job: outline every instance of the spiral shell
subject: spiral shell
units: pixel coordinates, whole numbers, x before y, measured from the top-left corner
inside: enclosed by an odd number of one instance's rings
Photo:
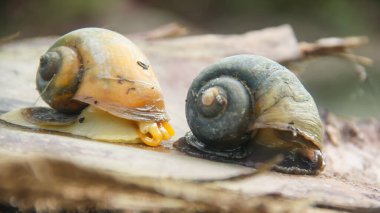
[[[168,140],[176,133],[168,121],[168,116],[165,109],[164,100],[162,92],[151,65],[142,52],[127,38],[113,31],[97,28],[83,28],[69,33],[59,38],[47,52],[41,57],[36,79],[37,89],[41,97],[51,108],[43,107],[31,107],[17,110],[4,114],[1,118],[10,123],[34,129],[42,129],[67,133],[74,135],[87,137],[92,139],[112,142],[131,143],[142,142],[150,146],[159,146],[163,140]]]
[[[176,146],[181,150],[193,155],[225,161],[236,161],[241,164],[253,166],[252,155],[261,156],[267,154],[272,157],[277,153],[285,154],[285,160],[277,166],[277,170],[292,173],[313,173],[323,169],[324,165],[323,157],[320,151],[322,147],[323,128],[316,105],[313,99],[303,86],[295,75],[284,67],[273,61],[263,57],[250,55],[239,55],[226,58],[204,69],[194,80],[187,95],[186,116],[191,131],[185,138],[186,144],[179,142]],[[309,165],[303,165],[301,160],[311,161]],[[264,153],[257,153],[260,148]],[[201,151],[202,155],[194,154]]]
[[[157,79],[149,62],[142,52],[127,38],[115,32],[104,29],[94,28],[84,28],[67,34],[62,37],[41,57],[39,69],[37,75],[37,88],[45,102],[58,111],[66,113],[77,113],[88,104],[93,105],[118,117],[140,121],[158,121],[169,120],[165,109],[163,95]]]

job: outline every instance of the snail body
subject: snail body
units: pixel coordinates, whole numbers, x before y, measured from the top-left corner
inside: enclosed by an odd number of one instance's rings
[[[151,65],[148,60],[135,44],[122,35],[109,30],[97,28],[83,28],[64,35],[55,42],[40,59],[40,63],[36,77],[37,90],[44,101],[53,109],[28,110],[23,112],[25,119],[34,124],[42,126],[67,126],[63,118],[71,117],[75,120],[79,119],[81,113],[88,108],[95,108],[118,118],[130,120],[134,122],[138,128],[138,135],[143,142],[152,146],[159,145],[163,139],[168,139],[175,133],[168,122],[169,118],[166,111],[162,92]]]
[[[324,169],[324,160],[321,152],[322,146],[323,129],[316,105],[313,99],[303,86],[295,75],[284,67],[273,61],[263,57],[250,55],[239,55],[225,58],[203,70],[194,80],[188,92],[186,106],[186,117],[191,131],[184,138],[179,140],[175,145],[179,150],[195,156],[256,167],[262,163],[280,154],[284,157],[283,161],[274,166],[275,170],[288,173],[307,174],[315,174]]]

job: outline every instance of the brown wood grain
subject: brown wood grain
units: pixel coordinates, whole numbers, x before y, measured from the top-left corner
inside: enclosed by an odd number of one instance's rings
[[[123,180],[125,177],[146,176],[149,181],[171,179],[187,180],[191,181],[221,179],[252,172],[250,168],[229,164],[219,163],[188,157],[174,150],[171,145],[173,141],[184,135],[188,128],[184,114],[184,106],[187,90],[193,78],[206,66],[221,58],[236,54],[259,54],[280,62],[285,61],[300,60],[303,56],[294,33],[289,25],[285,25],[238,35],[202,35],[173,38],[149,39],[145,37],[130,36],[147,55],[158,77],[165,96],[167,109],[177,133],[176,137],[159,148],[148,148],[142,145],[135,146],[106,143],[44,131],[40,132],[19,128],[1,121],[0,126],[0,152],[10,163],[17,159],[25,160],[46,157],[60,161],[67,161],[78,167],[100,172],[104,175]],[[324,121],[327,130],[325,152],[327,159],[327,170],[318,176],[297,176],[270,172],[237,181],[216,181],[205,184],[209,187],[231,190],[235,193],[240,192],[245,196],[258,196],[270,194],[280,194],[287,199],[294,198],[309,200],[302,208],[322,204],[326,206],[371,207],[380,206],[380,155],[377,154],[380,149],[380,125],[378,121],[367,121],[355,122],[340,119],[328,113],[323,113]],[[6,112],[18,108],[44,104],[38,97],[38,93],[35,88],[34,79],[40,57],[58,37],[17,40],[0,46],[0,112]],[[0,190],[7,186],[0,182]],[[66,178],[71,179],[76,177],[68,174]],[[184,195],[192,192],[184,190]],[[183,205],[179,200],[176,205]]]

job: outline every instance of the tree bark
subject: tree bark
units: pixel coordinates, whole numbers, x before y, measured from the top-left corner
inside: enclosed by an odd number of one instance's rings
[[[257,175],[251,168],[208,161],[185,156],[172,148],[172,142],[185,134],[189,129],[185,119],[184,106],[187,90],[192,80],[203,68],[221,58],[236,54],[253,54],[262,55],[287,65],[295,61],[305,60],[312,56],[344,54],[347,58],[355,57],[355,63],[369,65],[371,60],[350,54],[346,55],[348,50],[366,43],[366,38],[338,39],[329,43],[317,42],[312,44],[300,43],[299,44],[289,24],[238,35],[207,35],[181,36],[184,32],[173,26],[146,33],[128,35],[147,55],[158,77],[166,99],[167,109],[177,133],[176,137],[171,141],[158,148],[151,148],[140,145],[123,145],[99,142],[52,132],[27,129],[1,122],[0,135],[0,201],[14,205],[22,209],[57,210],[61,209],[130,210],[200,211],[255,212],[306,212],[365,211],[369,212],[379,210],[380,202],[380,156],[376,153],[380,148],[380,123],[376,120],[359,121],[355,122],[342,119],[327,112],[321,112],[326,131],[324,152],[327,158],[327,169],[319,176],[299,176],[282,174],[268,171]],[[39,94],[35,89],[34,80],[40,57],[58,37],[45,37],[3,43],[0,47],[0,90],[0,112],[4,113],[17,108],[34,106]],[[36,105],[45,105],[40,100]]]

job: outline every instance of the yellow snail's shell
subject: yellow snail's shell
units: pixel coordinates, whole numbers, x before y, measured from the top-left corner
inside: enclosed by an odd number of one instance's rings
[[[129,40],[125,37],[117,33],[105,29],[91,28],[86,28],[71,32],[63,36],[49,49],[45,55],[41,57],[41,62],[37,76],[37,87],[42,97],[50,106],[58,111],[76,113],[82,109],[84,104],[79,104],[77,101],[89,104],[106,111],[116,116],[128,119],[142,121],[157,121],[168,120],[167,114],[165,110],[163,95],[151,65],[142,52]]]
[[[146,145],[155,146],[160,144],[162,140],[168,140],[174,135],[174,131],[168,122],[168,116],[165,109],[164,100],[162,92],[151,65],[142,52],[129,40],[120,34],[109,30],[96,28],[84,28],[69,33],[59,38],[40,59],[40,63],[36,78],[37,89],[45,102],[52,108],[36,107],[29,108],[5,114],[2,118],[8,122],[32,128],[39,128],[64,132],[100,140],[116,142],[137,142],[139,137]]]

